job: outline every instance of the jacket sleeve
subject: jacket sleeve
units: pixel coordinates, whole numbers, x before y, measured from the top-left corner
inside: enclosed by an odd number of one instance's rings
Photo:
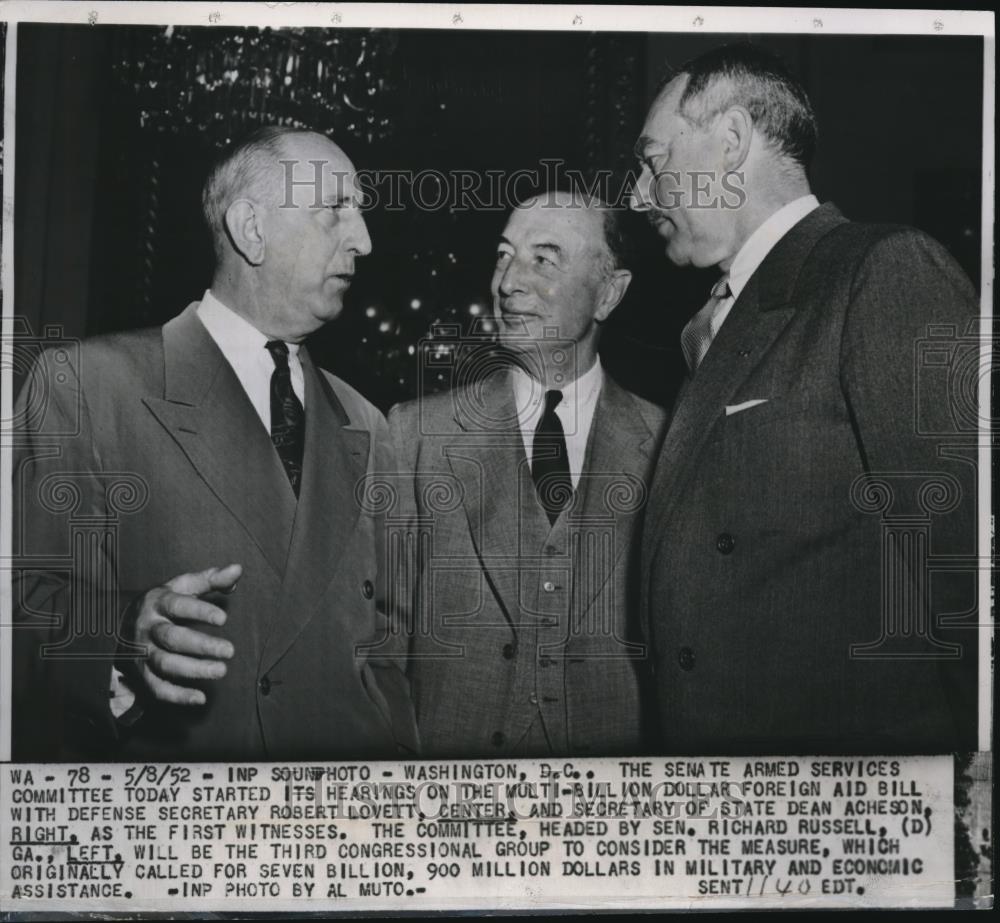
[[[414,590],[413,572],[407,561],[410,547],[406,539],[406,519],[403,513],[401,496],[409,479],[404,472],[390,427],[380,415],[374,434],[374,463],[365,485],[362,500],[377,518],[376,534],[378,566],[377,624],[373,640],[367,649],[366,670],[390,717],[394,736],[402,752],[416,754],[421,751],[407,673],[408,645],[409,641],[406,627]]]
[[[118,649],[121,612],[111,534],[121,480],[104,472],[81,382],[79,345],[46,350],[34,362],[16,404],[13,429],[14,455],[13,499],[13,748],[17,759],[63,759],[103,757],[119,736],[109,701],[113,663]]]
[[[857,485],[854,501],[863,514],[881,515],[883,532],[882,566],[908,575],[908,601],[903,590],[883,581],[883,634],[893,636],[878,653],[925,661],[929,685],[941,690],[949,709],[941,712],[951,724],[935,730],[934,739],[951,742],[955,750],[976,748],[977,664],[976,560],[977,518],[977,408],[980,362],[976,296],[967,278],[942,247],[921,232],[895,228],[871,243],[857,264],[842,338],[841,382],[867,474],[866,483]]]

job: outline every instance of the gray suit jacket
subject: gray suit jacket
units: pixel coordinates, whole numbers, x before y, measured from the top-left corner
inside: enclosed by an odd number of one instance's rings
[[[535,691],[544,714],[558,714],[567,734],[552,743],[556,750],[569,753],[623,753],[643,746],[639,683],[646,657],[636,638],[635,536],[645,503],[646,485],[665,419],[663,410],[627,392],[606,375],[595,413],[575,505],[550,530],[537,501],[518,424],[508,372],[501,372],[478,388],[461,389],[397,406],[389,413],[389,423],[403,468],[395,522],[418,524],[427,538],[418,562],[417,592],[411,598],[401,589],[411,684],[424,753],[433,756],[488,756],[514,752],[535,711]]]
[[[657,464],[643,535],[642,583],[644,636],[653,646],[660,750],[691,753],[900,752],[974,748],[976,655],[974,563],[976,540],[975,433],[966,427],[968,398],[949,376],[949,362],[960,357],[977,304],[969,282],[939,244],[913,229],[850,223],[829,203],[807,216],[776,245],[745,287],[700,367],[677,401]],[[728,415],[725,410],[755,399],[767,402]]]
[[[315,367],[302,349],[307,412],[302,488],[298,503],[267,433],[237,378],[198,319],[193,305],[162,328],[86,340],[79,348],[43,354],[19,399],[15,486],[17,577],[14,746],[19,759],[77,758],[243,760],[393,756],[416,747],[412,711],[400,671],[373,668],[355,650],[381,631],[381,521],[359,504],[355,486],[370,471],[393,465],[385,422],[380,413],[345,383]],[[217,632],[232,641],[236,652],[225,678],[205,684],[208,704],[193,709],[147,701],[143,715],[128,732],[113,721],[108,704],[110,674],[122,612],[138,595],[180,573],[240,562],[245,570],[234,593],[216,600],[228,610],[228,623]]]

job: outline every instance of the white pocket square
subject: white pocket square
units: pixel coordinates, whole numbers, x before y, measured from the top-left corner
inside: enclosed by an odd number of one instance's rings
[[[734,405],[726,405],[725,412],[727,417],[760,405],[768,403],[768,399],[753,399]]]

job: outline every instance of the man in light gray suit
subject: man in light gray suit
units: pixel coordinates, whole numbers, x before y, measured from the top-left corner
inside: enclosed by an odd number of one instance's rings
[[[416,751],[415,727],[402,673],[367,662],[356,650],[375,635],[382,615],[381,520],[359,507],[354,486],[366,473],[393,465],[385,420],[359,393],[312,362],[302,341],[339,314],[358,260],[371,251],[350,160],[331,140],[314,132],[264,127],[220,157],[204,188],[205,215],[216,246],[217,265],[209,291],[163,327],[84,340],[78,352],[54,349],[41,357],[19,402],[14,503],[18,573],[15,585],[14,749],[19,759],[249,760],[394,757]]]
[[[961,406],[949,383],[948,362],[959,353],[978,309],[970,282],[939,244],[910,227],[857,225],[811,195],[805,170],[817,136],[809,99],[776,58],[752,45],[719,48],[684,66],[653,102],[636,148],[641,167],[633,207],[648,214],[672,262],[720,270],[710,297],[681,335],[689,370],[658,459],[642,539],[643,636],[652,645],[660,750],[691,753],[892,753],[976,748],[975,534],[976,530],[975,406]],[[920,345],[937,338],[939,365],[922,367]],[[959,424],[971,410],[972,433]]]
[[[664,411],[622,389],[602,369],[597,353],[600,327],[624,296],[632,274],[621,263],[615,212],[600,203],[569,193],[551,193],[515,207],[499,241],[492,287],[499,338],[514,362],[501,368],[484,363],[483,375],[452,391],[397,406],[388,415],[402,472],[395,521],[404,523],[399,548],[420,542],[416,593],[401,589],[402,635],[408,650],[410,680],[424,755],[452,757],[624,753],[642,748],[640,674],[645,662],[635,625],[634,539],[646,494],[646,482],[664,422]]]

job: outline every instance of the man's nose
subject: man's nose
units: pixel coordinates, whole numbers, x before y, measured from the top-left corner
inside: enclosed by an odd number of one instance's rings
[[[351,209],[352,222],[349,238],[349,248],[359,256],[368,256],[372,251],[372,242],[363,215],[359,209]]]
[[[514,292],[523,290],[521,283],[521,273],[516,259],[511,258],[500,272],[498,282],[498,289],[501,294],[506,295],[514,294]]]
[[[628,204],[630,209],[637,212],[643,212],[651,209],[651,202],[648,194],[651,178],[648,168],[644,167],[642,172],[638,178],[634,181],[628,196]]]

